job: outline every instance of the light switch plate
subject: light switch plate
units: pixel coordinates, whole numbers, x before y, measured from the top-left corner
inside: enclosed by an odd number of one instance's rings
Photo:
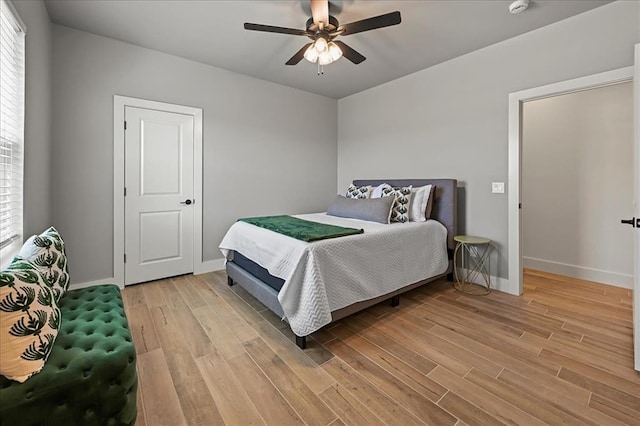
[[[492,182],[492,193],[504,193],[505,191],[505,183],[503,182]]]

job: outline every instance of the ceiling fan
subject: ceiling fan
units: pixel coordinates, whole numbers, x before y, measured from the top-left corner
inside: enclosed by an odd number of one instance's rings
[[[296,65],[304,58],[313,63],[317,62],[319,67],[329,64],[343,56],[355,64],[359,64],[365,60],[364,56],[343,42],[335,39],[339,36],[344,36],[385,27],[401,24],[401,16],[399,11],[389,13],[342,25],[338,21],[334,16],[329,15],[329,0],[310,0],[312,17],[307,20],[304,30],[250,23],[245,23],[243,27],[247,30],[306,36],[314,41],[305,45],[287,61],[285,65]]]

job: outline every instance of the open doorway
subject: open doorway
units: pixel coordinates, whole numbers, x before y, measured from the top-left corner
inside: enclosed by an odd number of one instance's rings
[[[509,278],[504,291],[520,296],[523,292],[522,241],[521,216],[521,172],[522,150],[522,109],[525,102],[616,84],[633,81],[634,67],[627,67],[621,69],[561,82],[509,94],[509,165],[508,206]]]
[[[522,108],[521,216],[523,268],[531,269],[631,289],[633,285],[633,233],[620,223],[620,218],[633,216],[633,85],[631,81],[524,102]]]
[[[523,274],[521,214],[521,204],[522,116],[523,104],[529,101],[621,83],[640,79],[640,43],[635,48],[635,67],[629,67],[516,92],[509,94],[509,151],[508,222],[509,259],[508,281],[504,289],[508,294],[523,295]],[[640,372],[640,300],[640,237],[639,229],[629,229],[634,235],[633,259],[634,263],[633,284],[634,292],[628,291],[629,295],[633,294],[633,318],[631,323],[634,351],[634,369]],[[640,221],[635,218],[640,215],[640,85],[634,83],[634,125],[635,133],[633,150],[634,164],[634,218],[622,218],[635,228]]]

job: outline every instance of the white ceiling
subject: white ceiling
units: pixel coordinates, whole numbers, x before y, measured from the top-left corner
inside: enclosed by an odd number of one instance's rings
[[[512,0],[450,0],[438,1],[416,0],[404,1],[340,0],[331,2],[330,11],[342,24],[398,10],[403,17],[400,25],[347,36],[340,39],[368,58],[357,66],[343,58],[325,67],[325,75],[317,76],[317,66],[304,60],[295,66],[286,66],[285,62],[309,40],[305,37],[243,30],[243,23],[248,22],[303,29],[310,14],[309,0],[269,1],[224,1],[220,0],[196,1],[45,0],[52,22],[281,84],[338,99],[398,78],[478,49],[606,4],[611,0],[534,0],[527,11],[518,15],[510,15],[507,9]]]

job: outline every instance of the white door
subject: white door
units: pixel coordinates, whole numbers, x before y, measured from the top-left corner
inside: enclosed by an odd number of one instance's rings
[[[634,91],[635,129],[635,140],[634,151],[635,155],[634,174],[634,212],[635,216],[634,259],[634,289],[633,293],[634,297],[633,315],[634,331],[634,348],[635,370],[640,371],[640,44],[635,44],[635,51]]]
[[[194,182],[194,117],[190,115],[126,106],[125,115],[125,285],[148,281],[193,272]]]

